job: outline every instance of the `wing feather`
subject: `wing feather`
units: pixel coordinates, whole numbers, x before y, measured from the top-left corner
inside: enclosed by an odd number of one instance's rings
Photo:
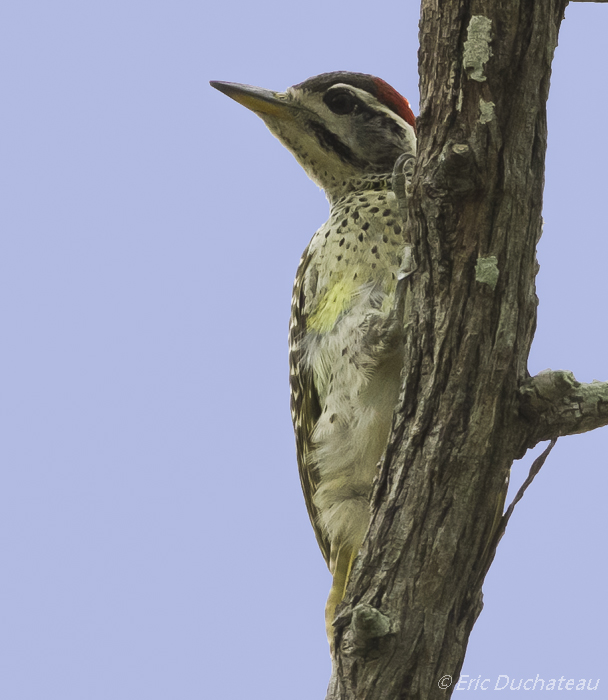
[[[307,509],[319,546],[328,565],[330,556],[330,543],[319,524],[318,511],[312,499],[318,487],[318,476],[315,466],[311,461],[310,456],[312,449],[312,436],[314,428],[321,414],[322,409],[312,372],[303,362],[303,347],[307,329],[305,276],[312,257],[306,248],[299,265],[293,292],[290,324],[289,341],[290,392],[292,417],[295,434],[298,466],[301,484]]]

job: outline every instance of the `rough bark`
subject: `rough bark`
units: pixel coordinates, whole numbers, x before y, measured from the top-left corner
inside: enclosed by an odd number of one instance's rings
[[[418,124],[419,150],[409,198],[410,235],[417,268],[409,281],[405,371],[399,408],[373,495],[371,528],[355,565],[336,623],[336,647],[328,699],[412,700],[450,697],[454,686],[440,687],[446,674],[457,682],[472,628],[482,608],[481,586],[512,509],[503,514],[508,475],[512,462],[539,441],[608,424],[608,384],[581,385],[567,372],[549,372],[530,379],[526,365],[536,322],[535,250],[540,234],[546,136],[546,110],[551,64],[567,0],[423,0],[420,36],[421,113]],[[528,484],[544,461],[544,456],[533,466]]]

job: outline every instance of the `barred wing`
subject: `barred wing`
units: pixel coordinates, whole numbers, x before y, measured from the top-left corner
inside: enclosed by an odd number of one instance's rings
[[[307,247],[300,262],[293,291],[289,335],[290,398],[292,417],[296,440],[297,460],[301,484],[307,509],[319,546],[326,561],[329,565],[330,545],[319,524],[318,511],[313,502],[313,498],[318,486],[318,476],[315,465],[311,463],[310,454],[312,450],[312,434],[322,410],[311,370],[303,363],[303,342],[307,332],[305,311],[306,305],[304,282],[305,274],[311,258]]]

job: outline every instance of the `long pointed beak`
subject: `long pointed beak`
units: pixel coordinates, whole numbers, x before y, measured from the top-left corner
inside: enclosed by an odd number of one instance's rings
[[[236,83],[217,81],[210,81],[210,85],[249,109],[261,115],[269,115],[280,118],[290,118],[292,115],[292,110],[290,106],[278,97],[280,93],[252,86]]]

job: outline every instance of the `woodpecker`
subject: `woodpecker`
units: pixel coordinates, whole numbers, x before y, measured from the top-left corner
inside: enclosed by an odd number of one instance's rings
[[[298,466],[307,509],[320,547],[334,580],[324,614],[331,648],[335,608],[343,598],[351,567],[364,539],[370,521],[369,501],[376,469],[387,442],[400,385],[400,375],[403,364],[403,304],[399,304],[399,283],[411,270],[402,197],[394,186],[411,167],[416,149],[415,118],[407,100],[383,80],[369,75],[342,71],[322,74],[290,87],[282,93],[241,84],[212,81],[212,86],[256,113],[325,193],[330,203],[330,218],[313,236],[300,261],[294,285],[289,333],[291,408],[296,440]]]

